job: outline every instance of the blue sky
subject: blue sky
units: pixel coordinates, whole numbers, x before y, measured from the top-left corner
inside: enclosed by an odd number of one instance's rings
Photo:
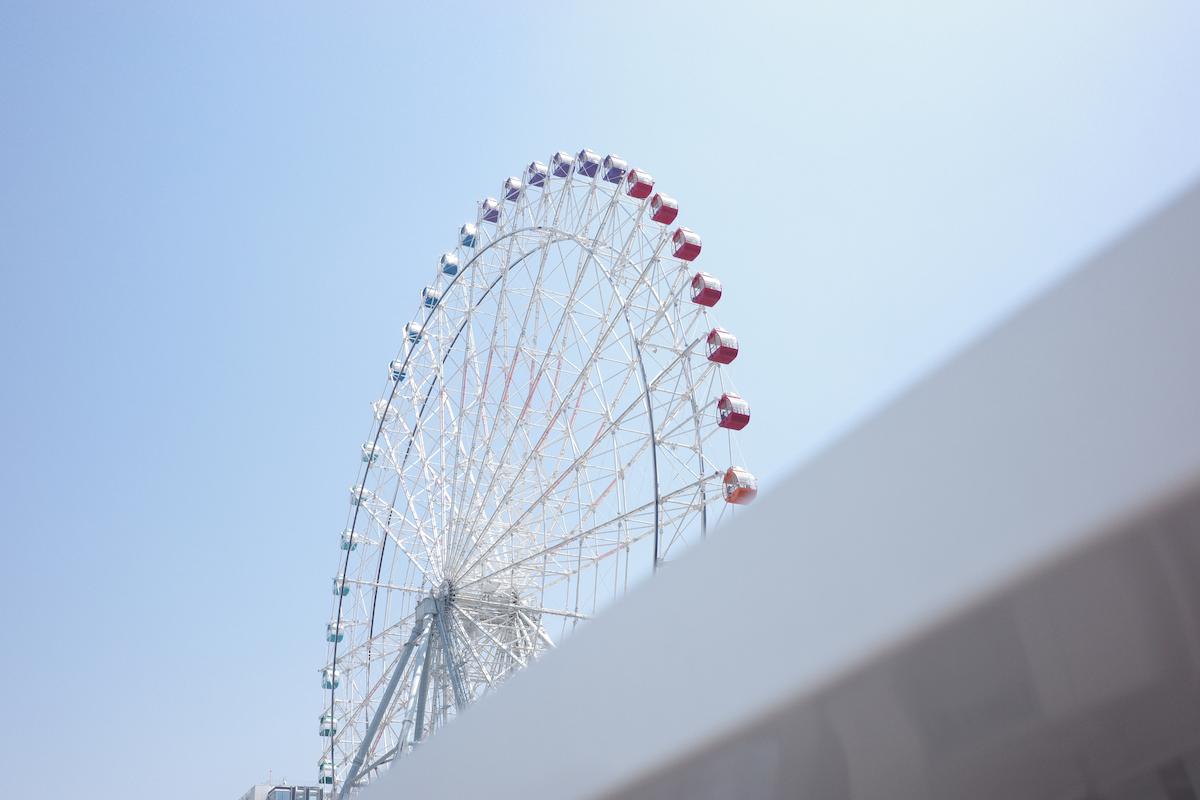
[[[434,263],[479,199],[532,159],[587,146],[650,169],[704,239],[703,265],[727,284],[719,318],[743,341],[733,380],[755,408],[742,448],[765,487],[1200,174],[1200,9],[1194,3],[794,4],[457,4],[419,10],[368,4],[9,3],[0,7],[0,318],[6,375],[0,400],[5,657],[10,695],[0,744],[14,797],[53,781],[56,797],[99,781],[90,798],[125,797],[232,798],[267,773],[311,781],[318,756],[319,675],[337,541],[372,401]]]

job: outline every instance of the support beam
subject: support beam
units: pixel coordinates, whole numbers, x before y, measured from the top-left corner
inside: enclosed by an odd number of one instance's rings
[[[382,756],[366,766],[362,771],[364,775],[368,774],[397,756],[404,740],[403,725],[400,739],[400,743],[388,751]]]
[[[429,678],[433,653],[433,649],[430,645],[432,630],[431,635],[426,637],[424,645],[424,662],[418,687],[418,696],[416,717],[414,729],[414,745],[421,741],[423,729],[427,698]]]
[[[349,789],[358,778],[371,746],[377,734],[379,726],[386,715],[414,647],[425,628],[426,617],[436,612],[436,606],[431,599],[426,599],[418,608],[412,632],[402,650],[392,675],[370,722],[366,733],[343,781],[338,796],[338,800],[344,800],[348,795]]]
[[[460,712],[464,710],[468,701],[459,670],[451,651],[448,631],[445,624],[445,614],[446,604],[444,600],[438,603],[439,612],[434,617],[447,666],[447,671],[450,677],[452,687],[455,697],[456,710]]]

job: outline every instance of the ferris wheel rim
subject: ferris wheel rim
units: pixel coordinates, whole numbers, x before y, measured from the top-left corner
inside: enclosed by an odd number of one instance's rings
[[[507,264],[502,275],[493,280],[484,294],[476,301],[476,305],[482,304],[496,285],[522,260],[552,243],[572,241],[588,250],[588,258],[595,258],[595,242],[552,226],[528,226],[507,232],[497,237],[478,250],[447,284],[447,292],[490,250],[522,233],[537,231],[551,234],[555,239],[541,243],[523,255],[517,262]],[[641,349],[628,314],[627,304],[623,304],[621,312],[635,349],[642,389],[640,393],[646,404],[654,482],[654,501],[655,519],[652,569],[657,571],[659,548],[659,507],[661,500],[653,408],[650,397],[650,386]],[[372,611],[369,617],[368,642],[374,638],[374,622],[387,538],[380,546],[378,573],[372,593]],[[384,415],[380,415],[371,444],[377,446],[384,429]],[[391,407],[401,384],[396,380],[390,389],[384,411]],[[431,383],[426,392],[417,417],[419,423],[424,417],[424,409],[434,389]],[[446,359],[469,322],[465,319],[447,348]],[[350,551],[345,552],[340,578],[344,583],[348,578]],[[437,304],[426,314],[423,324],[428,325],[437,313],[446,309]],[[329,714],[336,714],[336,687],[331,687],[330,692]],[[357,532],[357,519],[362,506],[356,506],[349,529],[352,535]],[[339,596],[335,619],[340,624],[343,620],[343,597]],[[338,667],[338,642],[334,642],[331,665],[335,673]],[[402,369],[407,368],[416,350],[412,348],[405,352]],[[373,464],[368,461],[363,470],[361,481],[365,484]],[[404,462],[408,459],[414,430],[410,435],[409,446],[405,451]]]

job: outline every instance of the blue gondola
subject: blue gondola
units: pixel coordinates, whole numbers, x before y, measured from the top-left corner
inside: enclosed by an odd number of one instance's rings
[[[584,148],[576,156],[576,173],[587,178],[594,178],[600,169],[601,159],[599,155],[590,149]]]
[[[626,161],[614,154],[609,154],[604,158],[603,165],[603,177],[605,181],[613,183],[620,183],[628,169],[628,165]]]
[[[498,201],[494,198],[488,197],[481,202],[481,220],[485,222],[494,223],[498,221],[500,213]]]
[[[526,181],[528,185],[536,187],[543,187],[545,183],[548,173],[546,165],[537,161],[533,161],[528,166],[526,172]]]
[[[516,177],[509,177],[505,182],[502,188],[502,196],[507,201],[514,202],[519,199],[523,190],[523,185],[520,179]]]
[[[574,165],[574,157],[563,151],[558,151],[552,156],[550,168],[555,177],[567,177],[571,172]]]

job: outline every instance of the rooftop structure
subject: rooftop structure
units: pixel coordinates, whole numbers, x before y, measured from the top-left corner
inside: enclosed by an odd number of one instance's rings
[[[328,792],[321,787],[266,783],[253,785],[239,800],[328,800]]]

